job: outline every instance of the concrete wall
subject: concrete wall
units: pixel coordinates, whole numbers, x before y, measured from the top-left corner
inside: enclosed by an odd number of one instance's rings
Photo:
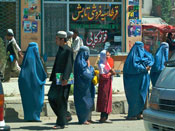
[[[152,0],[142,0],[144,3],[142,9],[142,15],[145,16],[143,15],[150,16],[152,8]]]

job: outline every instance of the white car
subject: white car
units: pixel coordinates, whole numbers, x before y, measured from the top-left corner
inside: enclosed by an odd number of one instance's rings
[[[170,61],[167,62],[166,65],[165,69],[162,71],[156,83],[155,87],[153,87],[149,103],[149,108],[145,110],[144,109],[143,116],[145,129],[148,131],[175,131],[175,54],[174,54]]]

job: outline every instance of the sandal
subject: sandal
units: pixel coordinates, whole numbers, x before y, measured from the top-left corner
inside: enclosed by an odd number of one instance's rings
[[[138,120],[143,119],[143,115],[141,114],[140,113],[137,117]]]
[[[91,123],[95,123],[95,122],[91,120],[87,120],[87,122]]]
[[[64,129],[64,126],[54,125],[56,126],[52,127],[54,129]]]
[[[82,124],[87,125],[91,124],[89,123],[91,122],[86,121]]]

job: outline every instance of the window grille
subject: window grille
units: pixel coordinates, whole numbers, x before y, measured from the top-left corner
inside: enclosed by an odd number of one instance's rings
[[[5,40],[6,30],[10,28],[13,29],[15,36],[16,38],[16,2],[13,0],[12,1],[8,0],[0,0],[0,37],[4,40]]]

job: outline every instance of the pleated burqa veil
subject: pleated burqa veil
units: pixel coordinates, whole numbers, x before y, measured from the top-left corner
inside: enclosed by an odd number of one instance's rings
[[[24,119],[28,121],[36,121],[40,120],[40,114],[42,110],[44,99],[44,86],[46,78],[46,75],[42,62],[41,62],[37,43],[33,42],[30,42],[24,57],[22,65],[21,70],[18,81],[22,102],[24,113]]]

